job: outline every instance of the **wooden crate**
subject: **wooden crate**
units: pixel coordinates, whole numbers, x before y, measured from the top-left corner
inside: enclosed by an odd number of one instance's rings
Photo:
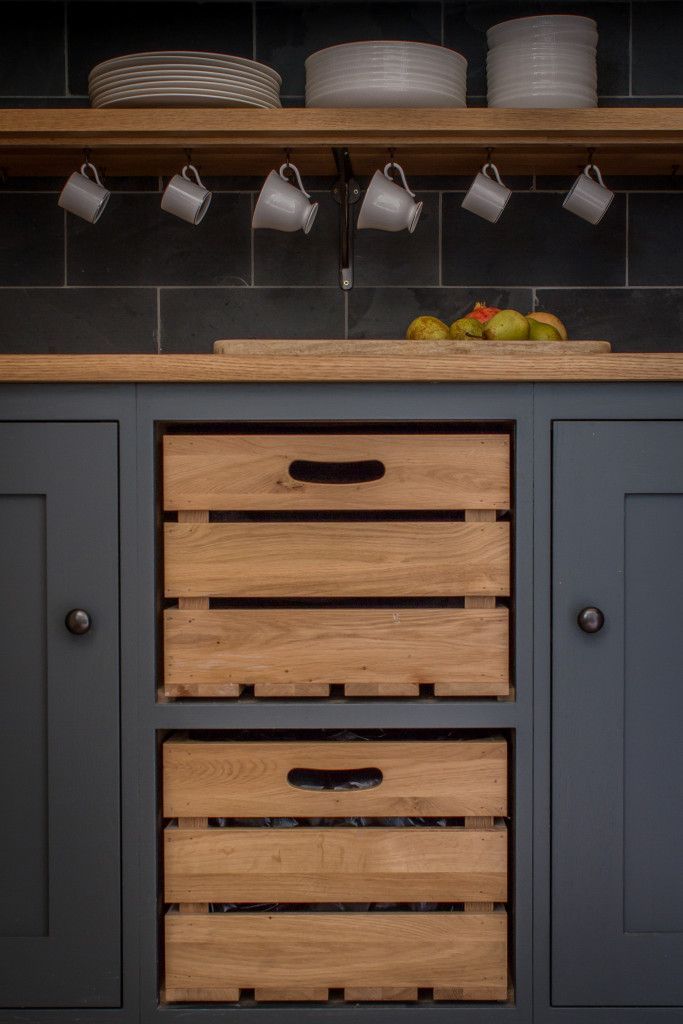
[[[389,696],[418,697],[423,686],[436,696],[505,696],[509,694],[509,613],[495,601],[510,595],[510,525],[495,516],[510,506],[510,438],[503,434],[218,435],[167,435],[164,439],[164,508],[179,518],[164,525],[165,595],[179,605],[164,612],[164,690],[166,697],[236,697],[249,685],[257,697],[325,697],[338,685],[347,697]],[[250,602],[254,598],[288,601],[411,599],[415,608],[212,608],[212,597]],[[464,521],[377,520],[377,513],[465,511]],[[313,521],[243,521],[239,513],[318,513]],[[465,608],[424,608],[419,601],[434,598],[465,597]],[[319,513],[372,512],[374,518],[361,521],[330,521]],[[236,513],[230,522],[210,522],[211,511]]]
[[[166,741],[163,750],[163,814],[170,821],[164,832],[164,899],[170,907],[165,920],[166,966],[165,997],[168,1002],[236,1001],[247,991],[259,1001],[328,1000],[331,991],[347,1000],[415,1000],[425,989],[436,1000],[505,1000],[507,996],[507,917],[503,906],[508,898],[507,829],[499,818],[507,816],[507,745],[500,738],[445,741],[265,742],[199,741],[179,736]],[[308,818],[450,817],[463,820],[459,825],[267,828],[249,827],[209,828],[209,818],[253,818],[270,816]],[[208,913],[210,904],[254,903],[454,904],[462,910],[370,912],[344,911]],[[351,780],[360,771],[377,782],[372,789],[308,789],[308,785],[338,785],[341,777]]]

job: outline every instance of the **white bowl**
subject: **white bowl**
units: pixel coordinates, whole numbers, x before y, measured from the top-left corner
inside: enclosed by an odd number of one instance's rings
[[[500,80],[512,78],[524,78],[543,79],[568,78],[587,83],[597,83],[597,74],[594,69],[586,70],[578,70],[570,67],[536,66],[531,65],[504,69],[487,69],[488,80]]]
[[[597,96],[587,96],[567,91],[567,92],[550,93],[546,92],[537,94],[532,92],[519,91],[519,92],[489,95],[487,99],[488,107],[521,108],[541,108],[548,109],[573,108],[580,109],[597,107]]]
[[[330,73],[325,75],[307,76],[306,86],[316,88],[330,84],[342,84],[347,83],[360,84],[364,83],[373,84],[381,84],[387,82],[424,83],[428,82],[452,89],[464,89],[466,85],[465,76],[442,75],[436,72],[413,72],[409,73],[391,72],[368,72],[366,69],[347,73]]]
[[[447,93],[442,90],[415,86],[409,88],[363,87],[348,86],[324,92],[306,92],[306,106],[329,107],[359,107],[462,107],[466,105],[464,97]]]
[[[327,61],[346,60],[357,55],[365,60],[375,58],[382,59],[399,55],[410,57],[420,56],[424,59],[450,63],[467,62],[462,54],[439,45],[407,41],[382,41],[372,40],[340,44],[317,51],[307,57],[305,63],[307,68]]]
[[[527,38],[529,34],[547,32],[556,34],[571,33],[589,36],[597,35],[597,24],[595,20],[584,16],[560,14],[558,15],[535,15],[510,19],[491,26],[487,31],[487,39],[490,45],[514,37],[523,36]]]

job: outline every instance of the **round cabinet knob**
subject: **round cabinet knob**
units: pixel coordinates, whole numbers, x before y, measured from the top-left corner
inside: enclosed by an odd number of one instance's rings
[[[591,634],[599,632],[603,627],[605,619],[603,612],[598,607],[586,607],[581,610],[578,615],[577,620],[579,627],[585,632]]]
[[[92,621],[90,616],[86,610],[77,608],[68,612],[65,618],[65,625],[70,632],[75,635],[82,635],[86,633],[91,629]]]

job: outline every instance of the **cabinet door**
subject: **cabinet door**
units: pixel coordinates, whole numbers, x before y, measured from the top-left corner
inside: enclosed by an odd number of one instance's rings
[[[117,431],[114,423],[4,423],[0,425],[0,893],[0,1007],[120,1006],[120,967],[119,698]],[[85,608],[92,618],[91,631],[76,636],[67,630],[64,617],[73,608]]]
[[[555,1006],[677,1006],[683,1001],[683,422],[634,422],[561,422],[554,427],[554,460],[552,782],[552,995]],[[598,606],[605,614],[601,631],[587,634],[577,625],[577,613],[586,606]]]

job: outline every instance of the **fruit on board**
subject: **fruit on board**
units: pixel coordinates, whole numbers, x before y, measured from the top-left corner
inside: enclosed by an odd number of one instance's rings
[[[529,339],[533,341],[558,341],[562,340],[559,332],[552,324],[540,322],[531,317],[527,317],[529,328]]]
[[[560,340],[567,340],[568,335],[564,324],[558,317],[551,313],[540,311],[533,311],[527,314],[527,318],[532,318],[538,322],[550,325],[556,329],[560,336]]]
[[[491,340],[526,340],[529,336],[529,323],[526,317],[514,309],[507,309],[499,312],[488,321],[484,330],[484,338]]]
[[[449,338],[449,328],[443,321],[433,316],[428,315],[415,318],[409,326],[406,332],[406,338],[409,340],[444,340]]]
[[[463,340],[469,338],[483,338],[483,325],[481,321],[470,316],[460,318],[453,322],[450,327],[450,339]]]
[[[475,319],[485,324],[501,310],[496,307],[489,307],[478,301],[471,312],[466,316],[469,318]]]

